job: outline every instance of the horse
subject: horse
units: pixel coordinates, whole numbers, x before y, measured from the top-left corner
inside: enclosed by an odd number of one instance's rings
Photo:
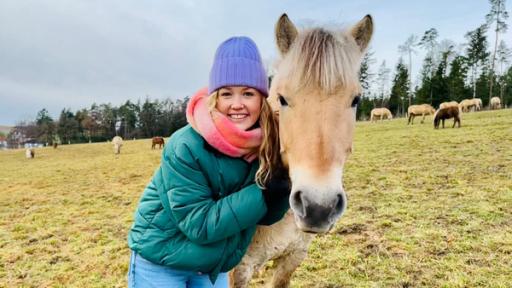
[[[439,128],[440,121],[442,121],[442,128],[444,129],[445,118],[446,119],[454,118],[454,123],[452,127],[453,129],[458,122],[458,127],[459,129],[461,124],[460,117],[460,111],[459,107],[455,106],[449,106],[445,108],[441,108],[437,110],[434,116],[434,128],[437,129]]]
[[[424,118],[422,118],[421,123],[424,123],[425,117],[427,115],[433,115],[435,112],[435,110],[431,105],[427,104],[423,104],[419,105],[412,105],[408,107],[408,124],[412,125],[415,117],[420,115]]]
[[[31,159],[35,157],[35,152],[33,148],[27,148],[25,151],[25,155],[27,159]]]
[[[492,110],[496,109],[500,109],[501,107],[501,101],[499,97],[492,97],[490,101],[490,109]]]
[[[270,226],[258,226],[252,241],[241,263],[230,272],[230,287],[247,287],[253,273],[262,268],[267,261],[273,260],[275,268],[272,281],[272,287],[288,287],[292,274],[307,255],[308,247],[316,234],[329,232],[347,208],[347,197],[343,187],[342,179],[344,163],[351,152],[355,123],[357,103],[360,98],[361,88],[358,76],[361,61],[373,33],[373,22],[371,16],[367,15],[355,25],[343,31],[332,31],[319,27],[299,31],[284,13],[277,22],[275,29],[275,36],[281,57],[277,65],[277,72],[272,81],[268,99],[279,120],[279,145],[282,163],[288,170],[292,186],[289,201],[291,207],[282,220]]]
[[[460,102],[459,105],[461,112],[470,112],[472,108],[474,110],[472,111],[477,111],[481,109],[481,107],[482,103],[480,98],[474,98],[472,99],[465,99]]]
[[[53,146],[54,150],[55,149],[58,147],[58,143],[56,142],[54,142],[52,146]]]
[[[459,106],[458,102],[454,101],[449,101],[451,102],[444,102],[440,104],[439,109],[442,109],[453,106],[459,107]]]
[[[372,122],[376,121],[376,118],[379,117],[379,119],[383,120],[385,116],[387,120],[389,120],[393,118],[393,116],[390,110],[386,108],[375,108],[371,110],[371,112],[370,121]]]
[[[152,149],[155,149],[157,144],[158,146],[159,144],[159,149],[163,149],[162,148],[165,144],[164,138],[162,137],[157,136],[152,138]]]
[[[482,100],[479,98],[473,98],[473,100],[474,100],[476,104],[475,109],[476,107],[476,111],[480,111],[482,109],[483,103],[482,105]]]
[[[121,147],[123,144],[123,139],[119,136],[115,136],[112,140],[112,142],[114,146],[114,154],[120,154],[121,148]]]

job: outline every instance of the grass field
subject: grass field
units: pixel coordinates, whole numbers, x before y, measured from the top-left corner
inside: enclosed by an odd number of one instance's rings
[[[292,287],[512,287],[512,110],[463,114],[462,128],[434,130],[430,122],[407,127],[405,118],[375,124],[357,123],[354,151],[345,168],[344,186],[349,195],[348,211],[331,233],[317,237],[310,249],[309,256],[294,275]],[[125,239],[141,192],[159,163],[161,150],[150,150],[150,140],[125,141],[120,157],[114,156],[111,145],[106,143],[61,146],[57,149],[47,148],[36,149],[36,159],[25,159],[24,150],[0,151],[0,287],[125,287],[129,253]]]

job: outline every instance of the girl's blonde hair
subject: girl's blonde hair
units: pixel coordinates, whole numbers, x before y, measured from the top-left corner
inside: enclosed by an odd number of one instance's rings
[[[264,188],[265,184],[274,170],[277,169],[280,163],[279,138],[278,121],[272,110],[270,105],[267,100],[268,99],[262,95],[262,100],[260,116],[258,121],[259,125],[262,130],[262,142],[259,148],[259,168],[256,174],[256,183],[260,188]],[[213,92],[208,99],[208,106],[210,111],[215,109],[219,95],[218,90]]]

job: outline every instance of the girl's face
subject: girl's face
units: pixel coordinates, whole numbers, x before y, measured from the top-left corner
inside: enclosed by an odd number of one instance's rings
[[[257,90],[253,88],[242,86],[229,86],[219,89],[218,93],[218,97],[216,105],[216,109],[226,116],[231,121],[241,130],[246,130],[253,126],[258,120],[261,112],[262,100],[262,94]]]

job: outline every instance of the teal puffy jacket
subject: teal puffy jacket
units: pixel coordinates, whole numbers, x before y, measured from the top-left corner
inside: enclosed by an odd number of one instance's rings
[[[239,263],[246,251],[255,232],[257,223],[269,225],[281,219],[289,207],[287,201],[270,209],[269,214],[260,189],[255,183],[255,174],[258,168],[258,162],[248,163],[241,158],[234,158],[224,155],[207,144],[202,136],[188,125],[173,134],[163,152],[161,165],[144,191],[134,216],[134,222],[128,236],[129,247],[146,259],[154,263],[171,267],[175,269],[207,273],[213,283],[220,272],[227,272]]]

